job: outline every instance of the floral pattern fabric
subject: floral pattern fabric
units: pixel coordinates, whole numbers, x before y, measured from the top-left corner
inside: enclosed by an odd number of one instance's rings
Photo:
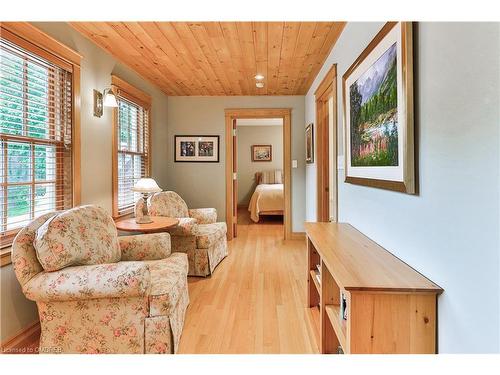
[[[118,237],[121,251],[121,261],[128,261],[157,260],[167,258],[171,252],[171,246],[170,235],[167,233],[157,233],[153,234],[148,234],[129,236],[122,236]]]
[[[149,210],[151,216],[165,216],[178,218],[180,222],[178,226],[167,230],[171,236],[171,244],[173,254],[178,252],[187,254],[189,267],[188,276],[209,276],[215,268],[227,254],[227,243],[226,239],[227,227],[224,222],[216,222],[217,218],[217,211],[213,208],[189,209],[184,201],[179,195],[171,191],[155,193],[149,200]],[[141,198],[135,205],[136,217],[142,217],[143,200]]]
[[[90,354],[107,353],[111,354],[128,353],[144,353],[144,332],[145,320],[148,315],[148,301],[147,297],[93,299],[58,302],[38,302],[38,307],[42,331],[40,341],[40,353],[85,353]]]
[[[181,252],[187,254],[189,266],[188,276],[200,276],[205,277],[211,274],[215,268],[227,255],[227,244],[226,233],[223,231],[223,235],[213,242],[211,244],[208,248],[197,248],[197,236],[171,236],[172,250],[173,253]]]
[[[36,301],[69,301],[93,298],[113,298],[124,297],[147,296],[150,286],[150,272],[146,263],[142,262],[120,262],[112,264],[81,266],[76,266],[53,272],[42,272],[35,276],[24,286],[23,291],[27,298]]]
[[[188,254],[188,259],[191,259],[189,276],[198,276],[205,277],[211,275],[210,266],[210,262],[209,249],[196,249],[189,253]]]
[[[40,216],[19,232],[12,246],[12,258],[16,275],[27,297],[36,300],[41,324],[40,353],[175,353],[178,347],[189,299],[186,274],[188,267],[186,254],[173,254],[165,259],[140,261],[127,261],[108,264],[85,265],[68,267],[54,272],[45,272],[37,259],[33,243],[38,229],[56,213]],[[130,259],[134,257],[149,259],[158,256],[170,246],[165,242],[169,234],[139,236],[131,248],[126,251],[125,258]],[[148,244],[149,238],[155,244],[145,255],[139,250],[141,243]],[[161,321],[164,328],[150,324],[154,321]],[[151,311],[163,315],[151,317]],[[158,297],[157,304],[151,302]],[[162,250],[156,249],[161,244]]]
[[[228,255],[228,251],[227,240],[226,236],[224,235],[209,249],[210,253],[209,254],[210,261],[209,265],[210,269],[210,273],[213,273],[215,269],[224,258]]]
[[[169,317],[161,316],[146,318],[145,336],[145,353],[150,354],[177,353],[178,348],[184,323],[185,315],[189,302],[189,295],[186,287],[183,291],[176,306]]]
[[[169,233],[173,236],[191,236],[195,235],[196,231],[197,223],[196,219],[190,218],[178,218],[179,222],[177,226],[172,228],[167,229],[168,233]]]
[[[227,226],[225,222],[218,222],[218,223],[198,225],[196,233],[196,242],[197,248],[208,248],[214,245],[221,237],[226,236],[227,230]]]
[[[201,208],[197,209],[189,209],[189,216],[192,218],[196,219],[196,220],[198,224],[207,224],[216,223],[217,219],[217,210],[214,208]]]
[[[188,263],[186,254],[177,253],[164,260],[148,262],[151,274],[150,309],[150,317],[159,316],[170,315],[177,304],[182,293],[188,288],[187,283]]]
[[[179,218],[185,217],[189,217],[187,204],[185,202],[178,194],[172,191],[165,191],[163,192],[155,193],[150,199],[150,215],[155,216],[161,216]]]
[[[196,238],[193,234],[193,236],[180,236],[172,235],[171,240],[172,252],[176,252],[187,253],[189,254],[189,250],[194,250],[196,247]]]
[[[118,242],[117,231],[112,218],[104,209],[91,205],[77,207],[60,213],[48,219],[43,225],[39,227],[34,241],[34,245],[39,262],[46,271],[55,271],[71,265],[84,265],[110,263],[119,261],[121,256]]]
[[[145,353],[150,354],[167,354],[174,353],[173,341],[170,339],[173,335],[169,318],[164,316],[156,316],[145,319]]]
[[[39,262],[33,244],[36,234],[37,229],[45,223],[48,219],[56,214],[56,212],[52,212],[41,216],[34,220],[25,227],[20,230],[12,244],[11,256],[14,269],[17,278],[22,286],[28,282],[32,278],[39,273],[43,271],[43,268]]]

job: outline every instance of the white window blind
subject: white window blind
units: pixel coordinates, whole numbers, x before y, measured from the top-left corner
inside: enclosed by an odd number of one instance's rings
[[[118,147],[117,166],[117,215],[121,216],[132,212],[136,201],[140,198],[139,194],[132,191],[133,185],[142,177],[149,175],[149,110],[141,105],[118,95],[117,124],[117,143]]]
[[[64,69],[19,47],[8,41],[0,38],[0,229],[1,247],[8,246],[17,231],[33,219],[45,213],[55,210],[72,207],[72,139],[71,135],[72,123],[72,74]]]

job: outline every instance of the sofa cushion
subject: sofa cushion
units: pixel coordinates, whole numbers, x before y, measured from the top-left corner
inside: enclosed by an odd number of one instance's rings
[[[151,285],[150,294],[150,317],[168,315],[171,313],[176,306],[184,290],[188,288],[187,282],[188,266],[188,262],[186,254],[180,253],[173,253],[166,259],[154,261],[146,261],[149,268],[151,277],[150,281]]]
[[[43,270],[43,269],[37,257],[36,251],[33,244],[38,229],[51,217],[57,214],[56,212],[52,212],[43,215],[35,219],[19,231],[12,245],[12,262],[17,278],[22,286]]]
[[[210,247],[216,243],[221,237],[226,236],[227,231],[227,227],[225,222],[216,222],[218,223],[206,224],[198,224],[196,231],[196,244],[198,249],[206,249]]]
[[[178,218],[185,217],[189,216],[188,212],[188,208],[184,200],[176,193],[172,191],[166,191],[162,192],[156,193],[150,198],[150,215],[155,216],[162,216]]]
[[[37,231],[34,241],[34,246],[39,261],[45,271],[55,271],[73,265],[88,265],[119,262],[121,254],[117,235],[117,231],[112,218],[104,209],[88,205],[74,208],[60,213],[47,220]]]
[[[119,236],[119,241],[121,252],[121,261],[127,261],[159,260],[168,257],[171,253],[171,246],[170,235],[167,233],[153,233],[149,234],[145,234],[125,236]]]
[[[23,288],[24,293],[28,299],[39,302],[71,301],[104,298],[146,297],[150,289],[150,273],[147,265],[141,261],[129,261],[108,264],[86,265],[69,267],[62,270],[50,272],[41,272],[31,279]]]

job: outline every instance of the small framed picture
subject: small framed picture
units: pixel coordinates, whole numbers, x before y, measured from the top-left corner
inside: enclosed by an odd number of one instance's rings
[[[219,162],[219,136],[199,135],[195,136],[187,135],[175,135],[175,153],[174,162]]]
[[[272,145],[252,145],[252,160],[253,162],[257,162],[272,161]]]
[[[306,146],[306,163],[309,164],[314,163],[314,138],[313,127],[313,123],[310,123],[306,128],[305,132]]]

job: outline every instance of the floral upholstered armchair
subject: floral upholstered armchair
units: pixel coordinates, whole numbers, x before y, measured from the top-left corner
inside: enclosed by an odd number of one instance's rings
[[[188,207],[184,200],[176,193],[172,191],[166,191],[155,193],[148,201],[151,216],[162,216],[178,218],[179,222],[178,226],[167,231],[171,234],[172,251],[186,253],[188,258],[189,266],[189,276],[207,276],[213,273],[214,269],[228,255],[226,232],[227,234],[227,227],[225,222],[217,222],[217,212],[215,208],[188,209]],[[141,198],[136,204],[135,213],[137,218],[142,216],[143,201]]]
[[[70,210],[46,214],[36,219],[18,233],[12,247],[12,256],[15,273],[27,298],[37,302],[41,326],[40,353],[175,353],[178,347],[184,321],[185,312],[189,302],[187,283],[188,264],[186,255],[179,253],[171,254],[170,234],[166,233],[118,237],[116,228],[112,219],[104,210],[95,206],[82,206]]]

